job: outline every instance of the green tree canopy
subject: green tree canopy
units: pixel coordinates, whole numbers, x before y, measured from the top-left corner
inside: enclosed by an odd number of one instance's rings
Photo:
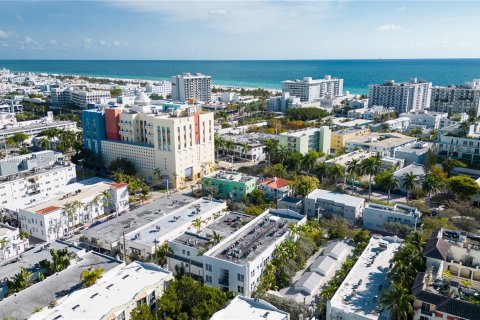
[[[292,183],[293,188],[295,189],[297,194],[303,197],[305,197],[311,192],[315,190],[319,186],[319,182],[318,178],[310,176],[301,175],[301,176],[296,177]]]
[[[127,175],[131,175],[132,176],[136,174],[136,169],[133,163],[129,160],[125,158],[117,158],[110,163],[109,168],[112,172],[115,172],[120,171]]]
[[[480,193],[480,187],[474,179],[468,176],[464,175],[459,175],[450,178],[447,180],[447,184],[454,195],[458,198],[462,200],[469,200],[478,193]]]

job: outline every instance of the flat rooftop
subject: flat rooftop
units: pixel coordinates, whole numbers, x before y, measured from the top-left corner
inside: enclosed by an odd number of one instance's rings
[[[369,133],[371,134],[356,137],[348,141],[347,140],[347,144],[362,144],[370,146],[379,146],[387,148],[390,147],[394,147],[418,140],[414,137],[407,136],[399,133]]]
[[[423,166],[421,165],[412,164],[405,167],[394,172],[394,176],[397,177],[403,177],[407,173],[412,173],[417,176],[421,177],[425,175],[425,170]]]
[[[82,231],[83,235],[90,238],[103,239],[107,242],[113,242],[117,241],[122,237],[124,232],[127,234],[142,227],[143,226],[155,221],[177,209],[182,207],[192,202],[197,199],[179,194],[171,194],[173,195],[163,197],[145,205],[130,211],[114,219],[109,220],[94,227],[87,230]]]
[[[244,174],[239,172],[229,171],[219,171],[205,177],[206,178],[211,178],[219,180],[235,181],[240,182],[245,182],[249,181],[253,179],[257,179],[256,177],[250,176]]]
[[[51,261],[51,257],[50,250],[53,249],[60,250],[66,248],[69,252],[74,253],[78,256],[82,256],[86,253],[84,249],[71,244],[70,243],[57,240],[58,241],[51,242],[42,246],[32,248],[22,253],[16,258],[8,260],[0,264],[0,278],[12,278],[20,271],[21,266],[32,272],[36,272],[41,269],[38,263],[45,259]],[[0,293],[3,286],[7,284],[4,283],[0,283]]]
[[[107,256],[94,252],[89,252],[79,258],[77,263],[58,273],[49,277],[42,281],[37,283],[13,296],[9,296],[0,302],[0,318],[3,319],[10,317],[16,319],[26,319],[32,314],[34,309],[48,306],[51,302],[82,288],[80,280],[80,274],[85,269],[92,268],[102,268],[106,272],[124,263],[123,262]]]
[[[241,232],[237,232],[235,236],[224,242],[221,246],[214,248],[211,252],[207,252],[206,255],[229,261],[238,264],[245,264],[254,259],[279,238],[289,231],[289,224],[296,224],[301,221],[304,217],[290,210],[275,209],[271,209],[261,215],[255,220],[248,224]]]
[[[111,189],[113,185],[113,181],[94,177],[62,187],[62,190],[57,191],[47,198],[45,198],[37,202],[32,206],[27,206],[24,210],[44,214],[54,210],[46,211],[44,210],[48,208],[61,208],[66,204],[77,200],[81,200],[101,194],[104,191]]]
[[[339,164],[343,166],[346,166],[351,163],[352,160],[357,160],[361,161],[368,158],[372,156],[375,156],[376,154],[375,152],[371,152],[364,150],[356,150],[328,160],[324,163],[328,165]]]
[[[330,302],[332,307],[337,309],[336,316],[342,316],[337,310],[341,310],[345,314],[356,314],[365,319],[379,319],[381,315],[380,296],[389,287],[389,282],[387,276],[390,269],[390,261],[402,244],[383,240],[391,238],[381,238],[374,236],[370,240],[368,245],[351,270],[333,297]]]
[[[308,129],[304,129],[302,130],[287,132],[279,134],[282,135],[293,137],[299,137],[314,134],[312,133],[319,132],[320,130],[320,128],[310,128]]]
[[[418,154],[422,154],[426,152],[433,147],[433,143],[427,142],[423,142],[421,143],[417,143],[399,148],[396,152],[406,152]]]
[[[155,285],[171,278],[171,273],[153,264],[137,262],[134,262],[114,272],[110,272],[106,274],[94,285],[74,292],[64,299],[60,301],[58,305],[52,309],[47,308],[40,312],[33,315],[30,319],[54,319],[60,316],[64,319],[100,319],[106,316],[117,307],[127,304],[147,287]]]
[[[242,297],[244,296],[237,296],[223,309],[217,312],[212,316],[211,320],[242,320],[246,319],[253,320],[285,320],[289,319],[289,314],[286,312],[278,309],[272,305],[265,301],[257,299]]]
[[[254,219],[254,217],[246,214],[234,212],[229,212],[229,213],[217,219],[210,224],[202,228],[199,234],[191,232],[186,232],[171,241],[192,247],[199,248],[205,248],[209,243],[214,231],[225,239],[226,238],[238,230],[244,225]]]
[[[413,216],[416,212],[419,216],[421,215],[419,211],[418,211],[416,207],[407,206],[402,204],[397,203],[392,206],[388,205],[384,205],[373,203],[370,203],[366,204],[365,209],[369,208],[381,210],[391,212],[397,214],[401,214],[407,216]]]
[[[74,125],[76,126],[76,123],[72,121],[53,121],[55,122],[45,123],[37,123],[24,126],[21,126],[4,129],[0,130],[0,136],[8,135],[12,135],[18,132],[26,132],[28,135],[28,131],[43,130],[54,127]]]
[[[15,181],[20,179],[24,179],[35,176],[43,174],[49,172],[53,172],[57,170],[65,168],[69,168],[69,167],[74,169],[76,167],[73,163],[67,162],[65,164],[61,164],[58,162],[56,162],[52,165],[37,168],[34,170],[30,170],[20,171],[14,174],[10,175],[8,175],[0,176],[0,183],[7,182]]]
[[[364,126],[373,122],[372,120],[362,119],[352,119],[340,117],[333,117],[332,120],[333,124],[340,127],[350,128],[352,129],[356,126]],[[355,132],[357,130],[355,130],[351,132]],[[352,133],[347,131],[346,133]]]
[[[346,194],[327,190],[317,189],[308,194],[306,198],[311,199],[320,199],[340,203],[351,206],[356,206],[365,201],[364,199]]]
[[[216,200],[208,200],[207,198],[203,198],[167,214],[129,233],[124,237],[131,243],[135,243],[150,247],[154,246],[154,241],[159,239],[167,235],[171,232],[183,226],[187,225],[191,226],[192,221],[202,216],[206,212],[223,210],[226,206],[225,202]]]

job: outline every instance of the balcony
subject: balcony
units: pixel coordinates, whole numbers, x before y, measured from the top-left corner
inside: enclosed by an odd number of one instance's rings
[[[422,315],[425,315],[431,317],[434,315],[434,312],[421,308],[423,309],[420,310]]]
[[[229,287],[229,281],[228,277],[221,277],[223,278],[219,278],[219,284],[223,286]]]

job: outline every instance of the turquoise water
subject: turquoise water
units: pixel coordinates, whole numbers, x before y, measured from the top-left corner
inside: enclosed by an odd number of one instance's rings
[[[89,60],[85,61],[73,60],[0,60],[0,68],[4,67],[16,71],[27,71],[92,76],[157,80],[168,79],[173,75],[185,72],[199,72],[211,75],[214,84],[269,88],[281,88],[281,80],[301,78],[308,75],[317,78],[322,77],[327,74],[344,79],[344,89],[356,93],[367,93],[369,84],[382,82],[387,79],[393,79],[397,81],[404,81],[414,77],[430,81],[435,85],[459,84],[480,77],[480,59],[423,59],[421,60],[336,60],[264,61],[177,61],[127,60]]]

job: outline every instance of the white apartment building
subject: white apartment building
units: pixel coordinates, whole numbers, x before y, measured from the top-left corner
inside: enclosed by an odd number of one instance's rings
[[[365,202],[363,198],[356,197],[349,195],[320,189],[316,189],[306,196],[304,200],[304,214],[309,217],[328,217],[334,215],[345,219],[353,224],[355,224],[362,215],[364,210]]]
[[[211,101],[211,76],[204,75],[200,73],[191,74],[189,73],[183,73],[185,74],[173,76],[171,79],[171,88],[172,100],[184,102],[190,99],[197,101],[207,102],[207,103]]]
[[[67,88],[53,88],[51,91],[51,101],[54,106],[61,106],[71,104],[83,109],[87,108],[87,105],[93,103],[104,103],[108,101],[111,97],[110,91],[100,90],[81,90],[75,87],[71,86]]]
[[[67,236],[72,234],[72,229],[80,223],[91,222],[96,218],[109,212],[113,212],[120,213],[125,212],[129,208],[127,183],[114,183],[108,180],[97,178],[92,178],[65,186],[62,190],[58,190],[42,201],[18,210],[18,217],[22,230],[26,231],[33,237],[46,241],[50,241]],[[110,196],[104,196],[102,192],[107,192]]]
[[[463,137],[452,134],[447,133],[440,136],[436,146],[437,155],[442,158],[447,158],[451,157],[457,159],[466,161],[472,163],[480,161],[480,138],[476,137]]]
[[[467,82],[463,85],[442,87],[432,87],[431,92],[431,96],[430,109],[433,111],[442,112],[446,112],[451,115],[454,114],[465,113],[469,114],[472,110],[477,117],[480,113],[480,79],[474,79],[473,81]]]
[[[11,117],[7,117],[11,120],[6,120],[7,122],[0,131],[0,139],[4,139],[17,133],[24,133],[31,137],[40,134],[41,132],[50,128],[57,128],[63,130],[76,130],[77,126],[76,122],[72,121],[55,121],[52,111],[48,111],[47,116],[40,119],[25,121],[16,122],[16,118],[14,122]]]
[[[371,320],[390,319],[389,310],[381,308],[380,303],[381,294],[388,289],[390,282],[388,278],[388,273],[391,267],[391,260],[395,254],[402,245],[397,238],[389,237],[381,237],[373,236],[370,240],[367,246],[334,295],[327,303],[326,320]]]
[[[346,152],[351,152],[357,150],[365,150],[370,152],[379,153],[383,156],[392,157],[394,156],[396,150],[402,147],[410,145],[416,142],[418,139],[398,133],[391,132],[393,133],[370,133],[369,135],[361,136],[351,139],[346,142]]]
[[[371,127],[372,131],[385,131],[385,129],[399,131],[403,132],[409,128],[411,124],[411,122],[410,118],[406,117],[400,117],[395,119],[389,120],[376,124]]]
[[[145,89],[146,89],[146,93],[150,93],[159,95],[163,95],[166,98],[167,95],[171,95],[172,91],[172,83],[169,81],[158,81],[158,82],[151,84],[153,83],[147,83]]]
[[[76,174],[75,165],[69,162],[64,162],[62,154],[51,151],[42,151],[27,155],[4,159],[0,161],[0,207],[6,209],[5,214],[15,212],[19,209],[38,202],[61,190],[67,185],[76,181]]]
[[[405,117],[410,119],[410,126],[415,127],[422,127],[428,129],[439,129],[442,119],[448,119],[448,113],[442,112],[434,112],[426,110],[422,110],[420,111],[400,114],[400,117]]]
[[[343,95],[343,79],[333,78],[329,75],[327,75],[322,79],[313,79],[310,77],[304,77],[303,80],[287,80],[282,82],[282,92],[287,93],[291,96],[300,98],[300,102],[312,102],[324,98],[331,98]]]
[[[242,320],[246,319],[253,320],[289,320],[290,316],[288,312],[280,310],[266,301],[259,299],[248,298],[241,296],[236,296],[225,308],[220,310],[214,314],[210,320]]]
[[[250,297],[255,290],[260,280],[261,275],[266,265],[271,259],[276,247],[288,238],[292,237],[289,227],[290,224],[299,225],[306,223],[306,217],[289,210],[277,209],[269,209],[242,227],[209,250],[203,254],[204,272],[204,282],[220,289],[235,292],[246,297]]]
[[[385,223],[392,222],[402,224],[407,226],[414,230],[421,217],[421,212],[417,208],[397,203],[392,206],[383,205],[372,203],[367,203],[363,215],[363,228],[366,229],[384,232],[386,231],[385,227]]]
[[[22,238],[20,235],[19,229],[11,226],[7,224],[0,224],[0,262],[19,256],[22,253],[29,247],[29,241],[28,237]]]
[[[408,82],[400,83],[396,83],[392,80],[385,81],[383,84],[375,84],[369,85],[369,92],[368,96],[369,102],[369,107],[380,105],[389,108],[394,108],[398,114],[402,113],[428,109],[430,102],[430,96],[431,82],[418,81],[415,77]]]
[[[153,309],[156,305],[157,301],[163,294],[168,284],[173,278],[172,273],[153,264],[138,262],[134,262],[128,265],[123,265],[115,269],[105,273],[97,283],[89,287],[78,290],[58,300],[54,307],[45,307],[40,311],[31,315],[29,319],[33,320],[58,319],[99,319],[103,320],[114,319],[120,319],[127,320],[131,319],[130,314],[137,306],[146,305]]]
[[[348,118],[371,120],[379,119],[382,115],[385,115],[396,111],[395,110],[394,108],[385,108],[382,106],[371,106],[373,107],[368,107],[356,109],[349,110],[348,113]]]

